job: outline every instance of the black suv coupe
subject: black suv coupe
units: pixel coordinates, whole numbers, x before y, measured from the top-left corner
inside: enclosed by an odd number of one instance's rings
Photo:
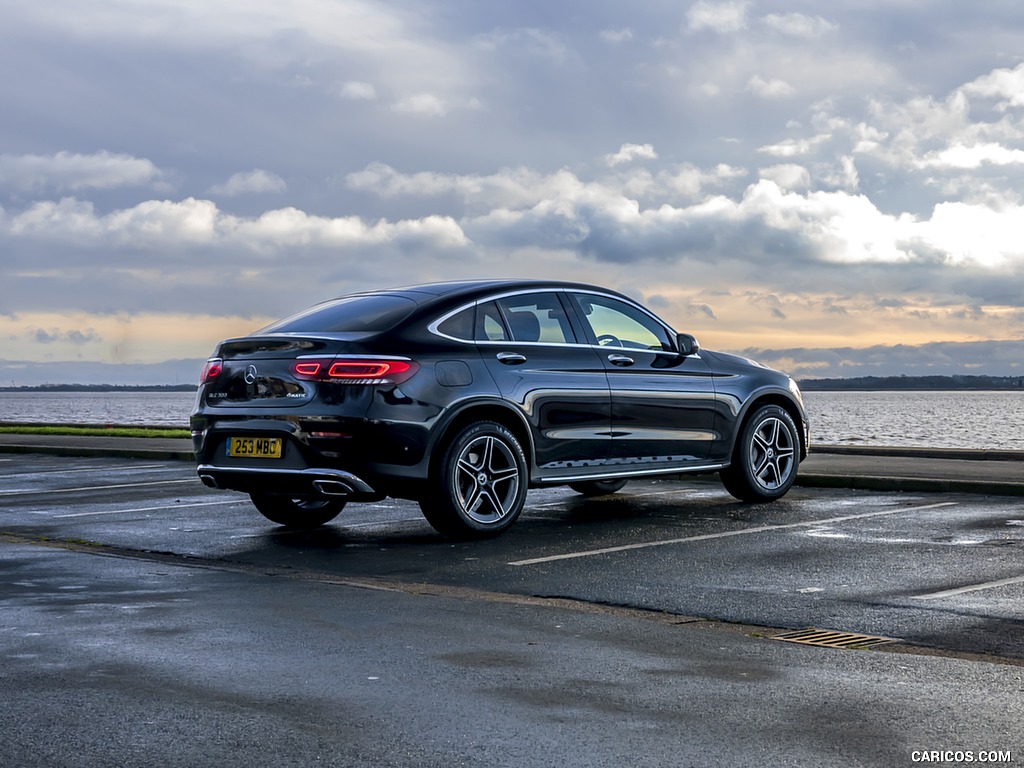
[[[415,499],[435,530],[455,538],[503,533],[521,514],[528,488],[566,485],[587,496],[616,492],[631,478],[718,471],[728,492],[745,502],[778,500],[790,489],[809,444],[807,419],[799,388],[788,376],[739,357],[702,350],[692,335],[677,333],[648,310],[620,293],[584,284],[529,280],[445,282],[355,294],[324,302],[245,337],[222,341],[205,367],[190,423],[200,478],[208,487],[245,492],[265,518],[286,526],[313,527],[333,519],[349,501],[376,501],[388,496]]]

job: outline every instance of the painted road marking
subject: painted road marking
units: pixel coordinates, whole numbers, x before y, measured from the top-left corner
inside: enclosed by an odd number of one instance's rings
[[[65,514],[53,516],[54,519],[61,519],[120,514],[125,514],[195,507],[235,504],[243,503],[246,499],[233,499],[233,500],[166,505],[141,508],[87,512]]]
[[[914,596],[910,599],[921,600],[933,600],[956,596],[967,593],[1017,584],[1024,583],[1024,576],[1021,576],[957,588],[929,594]]]
[[[820,526],[829,524],[896,514],[902,512],[912,512],[956,505],[957,502],[942,502],[918,507],[899,507],[881,511],[836,517],[827,519],[785,524],[760,526],[753,528],[665,540],[632,544],[578,552],[566,553],[545,557],[509,562],[509,566],[525,566],[648,548],[670,545],[712,540],[783,530]]]
[[[71,493],[87,491],[116,489],[189,483],[199,485],[198,477],[189,479],[157,481],[82,487],[59,489],[20,490],[10,491],[0,491],[0,496],[37,495]]]
[[[24,475],[33,476],[56,474],[89,473],[89,472],[110,474],[110,467],[97,466],[91,468],[48,470],[20,472],[4,475],[8,478],[17,477]],[[169,467],[159,464],[153,464],[151,465],[134,465],[124,470],[133,472],[141,470],[159,469],[163,471],[181,471],[179,467]],[[1,458],[0,461],[8,461]]]

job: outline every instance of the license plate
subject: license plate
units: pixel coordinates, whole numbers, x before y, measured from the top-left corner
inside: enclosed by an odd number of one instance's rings
[[[282,457],[283,442],[281,438],[241,437],[233,437],[227,439],[227,455],[231,457],[263,458],[276,459]]]

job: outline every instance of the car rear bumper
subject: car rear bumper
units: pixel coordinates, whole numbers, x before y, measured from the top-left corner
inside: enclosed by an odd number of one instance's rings
[[[342,470],[322,468],[288,469],[284,468],[264,469],[248,467],[230,467],[200,464],[196,470],[200,480],[208,487],[223,490],[302,497],[347,499],[353,501],[379,501],[387,496],[353,473]]]

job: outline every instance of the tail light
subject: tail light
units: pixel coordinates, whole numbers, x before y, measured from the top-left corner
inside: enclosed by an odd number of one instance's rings
[[[366,384],[371,385],[398,384],[408,380],[419,370],[419,364],[413,361],[402,359],[368,358],[335,358],[333,359],[302,359],[293,364],[292,373],[297,378],[306,380],[332,382],[347,384]]]
[[[222,359],[216,358],[211,358],[205,364],[201,380],[201,384],[204,384],[218,377],[223,372],[223,363]]]

